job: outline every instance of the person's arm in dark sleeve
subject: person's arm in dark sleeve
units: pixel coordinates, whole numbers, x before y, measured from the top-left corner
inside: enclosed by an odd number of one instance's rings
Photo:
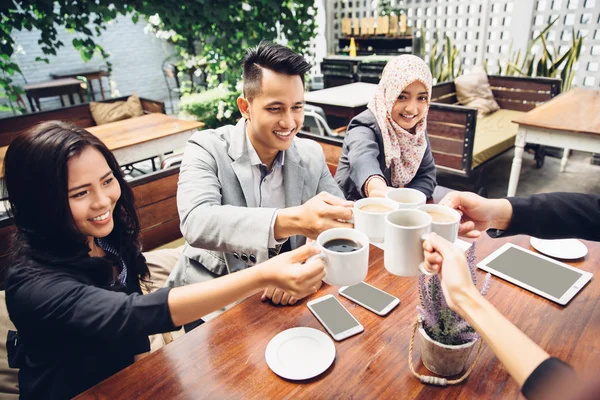
[[[11,297],[16,310],[19,314],[19,319],[28,319],[35,322],[40,329],[62,334],[66,336],[98,338],[118,340],[123,337],[132,337],[172,331],[176,328],[172,322],[167,299],[171,288],[163,288],[149,295],[129,294],[111,291],[85,284],[70,276],[59,274],[49,274],[38,278],[22,282]]]
[[[513,211],[512,219],[506,230],[497,232],[493,229],[489,234],[494,237],[524,234],[546,239],[565,238],[578,238],[596,241],[600,241],[600,196],[593,194],[570,193],[558,192],[556,193],[538,194],[526,197],[510,197],[506,199],[511,203]]]
[[[522,394],[529,400],[563,399],[569,397],[580,387],[577,375],[571,366],[556,358],[550,357],[541,363],[527,378],[521,390]]]
[[[374,132],[370,128],[363,126],[358,126],[348,131],[344,144],[348,147],[348,161],[350,168],[350,178],[364,197],[364,184],[370,176],[376,175],[380,176],[385,180],[383,172],[381,171],[379,157],[384,157],[380,153],[378,143]],[[386,181],[388,186],[391,184]]]
[[[431,198],[437,185],[436,178],[436,169],[434,159],[432,154],[429,140],[426,135],[427,143],[427,147],[419,168],[416,174],[410,182],[405,187],[418,190],[425,194],[427,198]]]

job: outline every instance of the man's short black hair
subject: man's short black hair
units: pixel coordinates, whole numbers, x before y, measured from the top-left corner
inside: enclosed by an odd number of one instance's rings
[[[280,73],[292,76],[299,75],[304,85],[304,74],[310,70],[312,66],[300,55],[285,46],[264,41],[262,41],[259,45],[248,49],[243,59],[243,95],[250,100],[261,92],[262,76],[262,69],[265,68]]]

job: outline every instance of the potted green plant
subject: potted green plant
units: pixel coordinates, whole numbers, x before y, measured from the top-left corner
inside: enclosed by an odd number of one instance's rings
[[[410,353],[411,371],[420,378],[422,382],[437,384],[444,386],[448,383],[457,383],[432,377],[422,377],[414,372],[412,365],[412,349],[416,329],[419,333],[421,358],[426,368],[437,375],[446,376],[453,376],[462,372],[475,344],[480,340],[479,336],[467,321],[451,310],[445,300],[438,275],[428,276],[422,275],[419,279],[420,304],[417,308],[419,317],[411,339]],[[477,284],[475,270],[476,266],[475,245],[474,242],[467,252],[467,261],[473,282]],[[483,296],[487,294],[491,281],[491,276],[488,272],[484,280],[480,291]],[[466,378],[471,369],[460,380]],[[477,357],[472,364],[477,362]]]

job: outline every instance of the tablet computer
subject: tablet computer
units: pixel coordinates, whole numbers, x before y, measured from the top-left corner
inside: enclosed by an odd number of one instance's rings
[[[592,273],[575,268],[566,264],[517,246],[511,243],[507,243],[476,265],[481,269],[559,304],[566,305],[589,281],[592,277]]]

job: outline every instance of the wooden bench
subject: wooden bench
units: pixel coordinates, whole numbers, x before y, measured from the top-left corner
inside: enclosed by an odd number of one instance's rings
[[[177,210],[176,198],[177,184],[179,173],[179,165],[171,168],[142,176],[129,182],[134,194],[141,230],[140,240],[144,251],[150,250],[178,239],[182,236],[179,227],[179,218]],[[4,273],[8,266],[12,239],[15,229],[11,217],[0,218],[0,289],[3,289]]]
[[[495,99],[501,108],[495,113],[477,120],[477,109],[463,106],[458,103],[454,82],[446,82],[434,86],[428,116],[427,129],[436,166],[441,169],[465,177],[474,184],[476,193],[487,195],[483,182],[482,172],[484,165],[513,147],[518,127],[512,120],[524,112],[529,111],[560,94],[561,80],[550,78],[528,78],[522,77],[488,76]]]
[[[9,145],[16,136],[41,122],[52,120],[61,120],[71,122],[82,128],[87,128],[96,125],[89,108],[89,103],[73,106],[27,114],[0,119],[0,147]],[[163,102],[140,98],[140,101],[145,114],[154,113],[165,113],[165,107]],[[125,101],[129,97],[126,96],[102,101],[99,103],[111,103],[117,101]]]

